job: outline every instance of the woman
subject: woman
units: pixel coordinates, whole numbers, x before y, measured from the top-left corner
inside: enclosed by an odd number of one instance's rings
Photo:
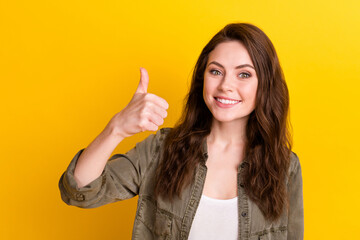
[[[288,129],[287,119],[289,104],[288,91],[274,47],[266,35],[254,25],[243,23],[233,23],[226,26],[214,36],[202,51],[194,69],[191,86],[182,118],[173,129],[165,128],[158,130],[167,114],[168,105],[165,100],[155,95],[147,93],[149,79],[145,69],[141,69],[141,79],[135,94],[128,105],[113,117],[99,136],[86,148],[78,152],[61,178],[59,183],[62,199],[68,204],[84,208],[91,208],[140,195],[133,230],[133,239],[303,239],[303,208],[301,167],[297,155],[291,151],[291,139]],[[141,142],[125,154],[116,154],[109,158],[114,149],[124,138],[145,130],[158,131]]]

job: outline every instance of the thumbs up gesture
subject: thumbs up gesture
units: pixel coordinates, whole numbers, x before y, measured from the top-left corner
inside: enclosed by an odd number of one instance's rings
[[[139,84],[131,100],[126,107],[114,116],[109,122],[107,127],[111,128],[113,133],[123,138],[128,137],[137,133],[149,130],[150,131],[157,131],[159,127],[164,123],[164,119],[167,115],[167,110],[169,106],[167,102],[162,98],[150,93],[147,93],[148,83],[149,85],[149,78],[148,73],[145,68],[140,68],[141,75]]]

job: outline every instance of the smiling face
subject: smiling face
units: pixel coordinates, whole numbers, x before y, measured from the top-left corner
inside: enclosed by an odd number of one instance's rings
[[[214,120],[221,122],[243,121],[247,121],[250,113],[255,109],[255,101],[258,81],[254,66],[248,53],[244,45],[238,41],[230,41],[226,42],[223,42],[217,45],[214,50],[210,52],[204,75],[204,80],[203,97],[206,104],[213,116]]]

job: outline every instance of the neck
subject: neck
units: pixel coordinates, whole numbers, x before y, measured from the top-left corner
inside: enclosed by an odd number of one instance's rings
[[[249,119],[241,119],[237,121],[227,122],[220,122],[215,119],[213,119],[211,129],[211,131],[207,139],[210,142],[223,145],[243,145],[247,142],[246,135],[246,130],[247,120]]]

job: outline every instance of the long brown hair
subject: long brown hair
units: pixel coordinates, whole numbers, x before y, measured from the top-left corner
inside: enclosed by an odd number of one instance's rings
[[[215,35],[203,49],[194,68],[190,90],[186,98],[186,102],[182,117],[166,137],[162,154],[162,159],[157,170],[156,177],[155,195],[172,201],[176,193],[179,197],[182,191],[193,179],[195,167],[203,158],[202,145],[211,130],[212,116],[203,99],[203,89],[204,75],[209,53],[220,43],[233,40],[240,41],[246,48],[254,65],[258,80],[258,85],[254,111],[250,114],[246,129],[247,143],[244,150],[248,165],[242,179],[245,190],[250,199],[256,203],[266,219],[276,221],[287,205],[286,178],[292,144],[290,132],[290,122],[288,122],[289,100],[288,90],[276,52],[270,40],[262,30],[252,24],[244,23],[232,23],[227,25]]]

